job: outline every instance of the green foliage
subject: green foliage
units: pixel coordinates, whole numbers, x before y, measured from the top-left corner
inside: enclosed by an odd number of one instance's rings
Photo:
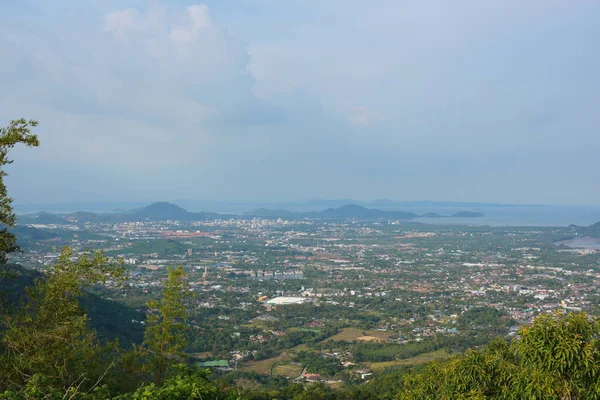
[[[163,381],[169,367],[185,357],[184,351],[188,344],[187,327],[188,314],[184,302],[187,288],[187,284],[184,278],[184,271],[181,266],[176,268],[169,268],[167,281],[161,299],[148,302],[150,313],[147,320],[147,326],[143,345],[148,354],[149,363],[148,365],[149,371],[153,374],[155,383],[159,384]]]
[[[197,399],[208,400],[218,398],[219,391],[217,387],[206,378],[211,373],[207,370],[196,371],[187,367],[181,363],[173,367],[177,371],[160,386],[155,383],[151,383],[143,385],[134,392],[130,394],[126,394],[116,398],[115,400],[170,400]]]
[[[424,366],[397,366],[395,370],[375,374],[371,382],[364,385],[352,385],[357,381],[344,372],[339,360],[314,352],[299,351],[296,357],[308,371],[331,377],[343,377],[348,386],[339,390],[323,384],[300,385],[275,377],[254,377],[239,371],[224,377],[220,384],[236,386],[233,390],[220,388],[206,371],[185,367],[188,336],[187,286],[183,267],[170,268],[161,298],[148,302],[148,317],[143,343],[127,352],[117,342],[102,343],[84,310],[101,314],[100,325],[118,327],[118,321],[135,318],[125,310],[111,308],[111,303],[87,302],[90,287],[123,277],[123,266],[108,263],[102,254],[76,256],[70,249],[63,249],[56,265],[49,267],[45,274],[28,275],[15,267],[13,285],[5,284],[7,276],[0,271],[0,284],[10,291],[35,278],[35,282],[23,296],[12,292],[0,306],[11,306],[0,315],[0,399],[160,400],[237,398],[242,399],[524,399],[600,399],[600,334],[597,321],[582,313],[563,315],[542,315],[530,326],[521,329],[519,338],[511,342],[497,340],[479,349]],[[252,343],[244,337],[264,330],[239,324],[237,319],[256,312],[255,308],[237,310],[213,309],[196,313],[205,333],[193,346],[224,355],[241,344],[257,358],[273,356],[301,344],[314,343],[313,350],[339,346],[353,354],[356,362],[398,360],[440,348],[460,349],[489,342],[491,334],[503,334],[514,322],[506,315],[490,307],[472,308],[457,319],[458,336],[435,336],[418,343],[396,344],[320,342],[351,321],[365,328],[377,326],[387,317],[388,321],[421,317],[435,311],[420,303],[390,302],[382,297],[360,298],[352,310],[332,305],[325,308],[316,304],[282,307],[271,312],[270,328],[287,331],[284,336],[274,335],[264,343]],[[37,121],[16,120],[0,130],[0,266],[6,270],[6,255],[18,250],[15,233],[27,244],[47,239],[72,240],[75,234],[14,227],[16,220],[3,178],[9,150],[19,143],[30,147],[38,145],[37,136],[30,134]],[[247,267],[255,270],[277,268],[280,256],[295,254],[284,246],[270,247],[267,253],[258,242],[232,242],[195,238],[192,247],[206,251],[252,252],[260,254],[260,263]],[[156,204],[134,213],[99,215],[84,213],[72,214],[80,221],[161,220],[165,219],[198,220],[207,216],[190,213],[174,205]],[[156,240],[151,242],[138,241],[126,251],[139,254],[182,255],[189,245],[171,240]],[[318,330],[297,329],[318,316],[328,320],[345,320]],[[330,274],[325,270],[308,266],[304,271],[307,278],[316,282],[326,280]],[[377,258],[377,251],[364,259],[375,270],[389,267],[387,261]],[[371,215],[374,210],[349,207],[324,212],[339,218],[339,211]],[[496,251],[499,243],[514,248],[512,239],[504,238],[504,242],[480,243],[479,250]],[[572,254],[553,254],[552,265],[574,264]],[[460,244],[445,236],[428,240],[431,246]],[[38,215],[33,220],[64,223],[64,218],[50,215]],[[220,325],[217,316],[225,311],[235,324]],[[278,288],[279,284],[263,282],[260,289],[269,292]],[[318,245],[318,238],[293,239],[298,243]],[[470,262],[470,252],[464,251],[454,262]],[[557,284],[542,277],[529,283]],[[582,268],[597,260],[589,256],[581,264]],[[543,232],[530,240],[547,242]],[[89,238],[107,239],[78,231]],[[452,313],[451,308],[444,308],[439,314]],[[239,297],[227,304],[239,304]],[[338,282],[340,288],[349,281]]]
[[[293,400],[335,400],[336,396],[332,389],[328,386],[322,383],[316,383],[304,387],[304,391],[301,392],[294,396]]]
[[[594,399],[600,398],[600,344],[598,340],[598,324],[583,312],[565,315],[558,314],[540,316],[531,327],[525,327],[520,332],[521,337],[510,344],[499,339],[480,350],[469,350],[463,355],[454,357],[447,361],[430,364],[422,373],[406,377],[405,385],[398,398],[403,400],[418,399]]]
[[[88,328],[88,318],[79,305],[79,299],[83,294],[86,287],[113,279],[121,278],[123,271],[122,265],[108,264],[100,252],[91,257],[85,254],[76,259],[70,249],[64,248],[60,255],[57,264],[48,268],[46,276],[37,278],[33,287],[28,288],[24,301],[20,309],[13,314],[4,313],[0,322],[5,330],[2,340],[4,351],[0,356],[0,391],[10,389],[19,391],[32,385],[45,393],[55,389],[64,391],[74,388],[81,390],[94,388],[114,363],[109,356],[117,344],[102,346],[96,337],[95,333]]]
[[[600,222],[598,222],[594,224],[587,227],[583,227],[578,229],[579,233],[583,236],[586,236],[596,238],[600,238]]]
[[[32,227],[17,225],[10,231],[18,237],[18,241],[19,243],[32,241],[31,242],[43,240],[53,239],[59,236],[55,233],[50,231]]]
[[[320,374],[325,376],[332,377],[343,370],[343,369],[338,358],[327,358],[313,352],[300,351],[296,356],[296,360],[302,364],[307,370],[307,372]]]
[[[155,253],[161,256],[182,255],[188,250],[189,246],[174,240],[166,239],[157,239],[159,240],[141,241],[137,241],[130,247],[126,249],[111,252],[108,254],[121,254],[123,253],[140,255],[141,254],[153,254]]]
[[[98,336],[101,341],[105,342],[118,339],[119,343],[122,348],[128,348],[135,344],[141,343],[143,339],[143,326],[139,323],[132,323],[132,320],[140,321],[144,320],[144,314],[133,309],[119,302],[108,300],[92,294],[87,294],[80,299],[80,304],[90,319],[90,327],[96,331]]]
[[[460,316],[458,320],[458,328],[461,330],[465,330],[470,329],[482,331],[486,333],[492,333],[496,334],[506,332],[507,327],[514,325],[514,321],[507,317],[507,313],[491,307],[476,307],[470,309]]]
[[[358,362],[380,362],[391,361],[413,357],[421,354],[437,350],[444,347],[444,343],[439,341],[431,340],[424,340],[426,341],[403,344],[386,344],[370,343],[366,342],[357,344],[355,348],[354,359]]]
[[[600,379],[600,343],[598,339],[598,323],[583,313],[576,313],[562,317],[555,315],[544,315],[538,318],[531,327],[526,327],[521,330],[521,339],[515,343],[515,350],[520,358],[522,367],[537,376],[551,377],[554,385],[562,396],[592,398],[591,395],[600,396],[598,379]]]
[[[8,230],[8,227],[13,227],[16,222],[16,216],[13,211],[12,204],[13,199],[8,197],[7,188],[4,182],[4,178],[8,174],[4,171],[3,167],[13,162],[8,157],[8,152],[17,144],[23,144],[28,147],[37,147],[39,143],[36,135],[31,134],[31,128],[38,126],[37,121],[31,120],[20,119],[11,121],[8,127],[0,128],[0,226],[4,228],[0,232],[0,265],[6,264],[6,255],[19,250],[16,241],[16,236]]]

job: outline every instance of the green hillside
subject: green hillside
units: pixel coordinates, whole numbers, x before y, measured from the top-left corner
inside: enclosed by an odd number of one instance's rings
[[[80,299],[81,308],[90,318],[90,327],[98,332],[98,336],[103,340],[108,341],[118,339],[123,346],[128,347],[135,343],[141,342],[144,328],[138,323],[133,323],[132,320],[140,321],[145,319],[144,314],[136,311],[120,303],[102,298],[93,294],[88,294]],[[4,309],[12,309],[23,300],[26,288],[33,285],[35,279],[42,277],[39,272],[16,265],[7,265],[8,276],[0,275],[0,306]]]
[[[108,252],[109,255],[128,254],[140,255],[141,254],[158,254],[159,256],[176,255],[183,255],[188,250],[189,246],[177,241],[169,239],[160,239],[158,240],[138,241],[134,242],[131,246],[125,249],[116,251]]]
[[[581,233],[585,236],[597,238],[600,238],[600,222],[598,222],[594,224],[584,228],[583,227]]]

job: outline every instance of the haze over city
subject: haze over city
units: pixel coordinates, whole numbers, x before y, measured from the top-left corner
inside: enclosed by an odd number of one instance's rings
[[[0,399],[117,400],[251,400],[600,399],[600,98],[600,1],[516,0],[320,0],[0,0]]]
[[[282,201],[330,198],[478,201],[520,203],[600,204],[600,188],[593,183],[598,179],[600,142],[598,105],[600,55],[597,50],[600,3],[552,1],[426,2],[381,1],[371,5],[356,1],[269,1],[265,0],[217,1],[69,1],[25,0],[0,3],[0,50],[10,61],[1,63],[0,119],[5,120],[21,116],[39,119],[40,148],[33,150],[15,149],[7,183],[18,204],[106,201],[148,201],[183,198],[241,201]]]

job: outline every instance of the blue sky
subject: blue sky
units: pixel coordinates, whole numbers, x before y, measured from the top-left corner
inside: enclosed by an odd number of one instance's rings
[[[593,1],[516,0],[464,1],[247,0],[191,1],[64,0],[7,0],[0,3],[0,43],[1,61],[0,122],[19,117],[39,119],[40,149],[15,149],[7,183],[16,203],[47,203],[101,201],[147,201],[182,198],[257,201],[335,198],[417,200],[421,199],[523,203],[600,204],[600,95],[600,3]]]

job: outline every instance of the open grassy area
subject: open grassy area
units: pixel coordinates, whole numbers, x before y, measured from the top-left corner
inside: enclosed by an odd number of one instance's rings
[[[294,365],[291,358],[286,351],[277,356],[263,360],[246,362],[241,369],[243,371],[252,371],[261,374],[271,375],[271,373],[286,376],[291,376],[295,377],[300,374],[302,369],[300,365]],[[297,371],[299,372],[295,375],[293,374]]]
[[[326,340],[332,339],[335,341],[345,341],[349,342],[358,341],[377,341],[381,342],[385,341],[392,336],[392,333],[372,330],[367,330],[356,328],[345,328],[337,334]]]
[[[301,344],[287,350],[287,353],[293,355],[294,355],[301,351],[308,351],[310,348],[308,344]]]
[[[287,354],[283,353],[278,356],[271,358],[258,361],[251,361],[245,362],[241,369],[243,371],[252,371],[261,374],[270,375],[273,364],[284,359],[284,358],[288,358]]]
[[[291,378],[295,378],[300,375],[303,369],[301,365],[296,363],[291,363],[284,365],[278,365],[273,369],[274,375],[279,375]]]
[[[265,329],[271,326],[271,322],[270,321],[266,321],[255,318],[253,318],[246,323],[241,326],[243,326],[250,329],[255,328]]]
[[[366,363],[366,366],[370,369],[374,371],[382,370],[388,367],[396,366],[401,365],[409,365],[420,364],[436,360],[444,359],[449,357],[451,355],[445,350],[439,350],[431,352],[424,353],[417,356],[401,360],[390,361],[384,362],[378,362]]]
[[[297,353],[301,351],[307,351],[310,347],[306,344],[301,344],[283,352],[277,356],[268,359],[257,361],[251,361],[245,362],[241,369],[243,371],[252,371],[261,374],[270,375],[272,368],[275,375],[289,376],[294,378],[299,375],[302,369],[301,365],[294,365],[292,362],[292,357]]]

